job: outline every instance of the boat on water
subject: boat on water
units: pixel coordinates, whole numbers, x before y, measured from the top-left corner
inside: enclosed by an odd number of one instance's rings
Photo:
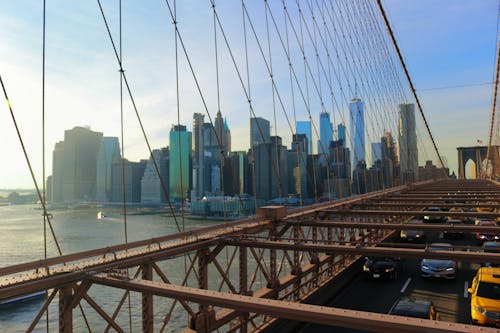
[[[4,309],[11,306],[14,306],[29,302],[37,301],[41,300],[45,298],[46,293],[43,289],[42,291],[39,291],[32,293],[12,298],[1,300],[0,301],[0,309]]]
[[[107,216],[103,213],[105,212],[99,211],[97,214],[97,219],[100,220],[106,217]]]

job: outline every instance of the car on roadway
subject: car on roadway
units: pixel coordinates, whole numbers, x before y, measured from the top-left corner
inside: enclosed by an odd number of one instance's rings
[[[406,230],[401,230],[400,233],[400,241],[417,242],[424,241],[425,237],[425,234],[423,230],[419,229],[410,229]],[[409,221],[408,220],[407,224],[414,225],[417,227],[423,223],[420,220],[414,219]]]
[[[471,319],[472,323],[480,325],[491,325],[500,326],[500,267],[480,267],[477,272],[468,291],[470,295]]]
[[[440,316],[434,305],[432,301],[428,300],[419,300],[408,298],[402,298],[395,302],[387,314],[409,317],[426,319],[433,320],[439,320]]]
[[[477,218],[474,220],[474,224],[477,225],[479,225],[484,222],[491,222],[496,223],[495,221],[489,218],[481,217],[482,218]]]
[[[476,218],[474,217],[469,216],[464,219],[464,223],[469,224],[474,224]],[[474,207],[469,208],[465,209],[465,212],[469,212],[470,213],[474,212],[478,212],[478,209]]]
[[[487,241],[483,243],[483,251],[487,253],[500,253],[500,242],[488,241]],[[488,267],[500,267],[500,263],[496,263],[486,262],[481,264],[481,266]]]
[[[475,238],[478,244],[480,245],[487,241],[500,241],[500,233],[487,231],[479,231],[475,233]],[[483,220],[479,222],[478,226],[496,226],[496,222],[489,220]]]
[[[397,280],[398,275],[401,269],[400,260],[395,258],[387,257],[377,257],[373,256],[371,257],[367,257],[364,265],[363,266],[363,270],[370,278],[374,279]]]
[[[425,278],[431,277],[440,278],[451,279],[455,279],[457,266],[455,260],[441,259],[430,259],[424,258],[421,262],[421,276]],[[453,245],[446,243],[432,243],[425,249],[428,251],[453,251]]]
[[[448,216],[447,220],[461,220],[463,223],[465,220],[465,216]],[[454,213],[461,213],[465,211],[461,208],[454,207],[450,209],[449,212]]]
[[[464,238],[464,234],[463,231],[459,231],[451,229],[443,231],[442,236],[443,239],[448,239],[455,238],[453,239],[460,238]],[[459,219],[450,219],[445,223],[451,227],[463,225],[463,221]]]
[[[428,215],[424,215],[423,218],[424,223],[440,223],[444,222],[446,218],[442,216],[436,216]],[[424,209],[424,212],[441,212],[442,210],[438,207],[428,207]]]

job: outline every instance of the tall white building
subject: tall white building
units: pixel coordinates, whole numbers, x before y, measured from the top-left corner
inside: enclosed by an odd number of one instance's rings
[[[415,111],[414,104],[399,104],[399,121],[398,128],[399,132],[398,134],[399,144],[400,166],[400,179],[402,184],[418,181],[418,154],[416,130]]]

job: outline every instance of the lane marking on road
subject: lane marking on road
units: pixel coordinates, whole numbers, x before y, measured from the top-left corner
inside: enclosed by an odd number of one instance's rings
[[[410,276],[405,283],[400,291],[402,293],[404,293],[406,290],[412,279]]]
[[[465,281],[464,284],[464,298],[468,298],[468,281]]]

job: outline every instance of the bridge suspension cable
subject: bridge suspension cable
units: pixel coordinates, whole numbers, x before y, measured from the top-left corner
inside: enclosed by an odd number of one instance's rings
[[[445,165],[440,154],[431,131],[427,120],[424,113],[419,99],[410,76],[398,45],[391,27],[384,9],[381,0],[377,0],[377,3],[385,23],[387,29],[391,38],[399,59],[402,66],[407,79],[421,115],[433,146],[439,160],[440,165],[444,173]]]
[[[496,112],[497,104],[498,88],[500,68],[500,39],[497,35],[497,48],[496,57],[495,76],[493,86],[492,104],[491,109],[491,114],[489,126],[488,145],[487,149],[486,162],[486,177],[491,178],[495,177],[495,170],[490,171],[490,161],[492,157],[492,146],[494,126],[496,121]],[[496,163],[492,163],[495,167],[498,162],[498,151],[495,151],[493,157]]]

